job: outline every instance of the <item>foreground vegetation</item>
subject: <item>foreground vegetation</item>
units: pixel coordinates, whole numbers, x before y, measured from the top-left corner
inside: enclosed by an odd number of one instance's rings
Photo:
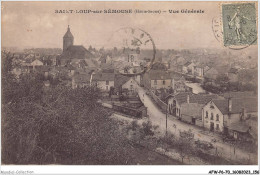
[[[2,148],[2,164],[81,164],[96,165],[113,164],[117,165],[130,164],[179,164],[179,163],[159,154],[152,152],[141,147],[137,147],[130,144],[124,132],[120,131],[118,123],[107,117],[112,114],[107,110],[101,107],[97,102],[100,93],[98,89],[90,87],[78,89],[72,89],[56,82],[49,87],[44,86],[45,77],[39,74],[22,75],[19,80],[15,79],[11,73],[12,65],[11,59],[5,59],[2,64]]]

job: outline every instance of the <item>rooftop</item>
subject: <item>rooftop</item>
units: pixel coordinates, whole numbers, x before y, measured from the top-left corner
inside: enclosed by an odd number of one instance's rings
[[[151,80],[161,80],[172,79],[170,73],[165,71],[159,70],[150,70],[148,73]]]
[[[239,113],[243,112],[243,109],[246,109],[247,112],[257,112],[257,97],[250,97],[246,98],[232,98],[232,108],[230,113],[236,114]],[[212,101],[218,108],[222,113],[223,114],[227,114],[229,113],[228,106],[228,99],[213,99]]]
[[[221,97],[217,95],[205,94],[195,94],[191,92],[179,92],[181,93],[173,94],[170,95],[166,98],[173,97],[174,97],[181,106],[183,103],[187,103],[188,95],[189,97],[189,103],[205,104],[212,100],[213,99],[217,99],[221,98]]]
[[[115,77],[115,74],[113,73],[104,73],[98,72],[100,73],[93,74],[93,81],[114,81]]]

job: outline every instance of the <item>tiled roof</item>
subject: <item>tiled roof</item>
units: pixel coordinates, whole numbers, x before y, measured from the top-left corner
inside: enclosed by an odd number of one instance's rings
[[[130,78],[130,77],[119,74],[116,74],[115,77],[115,88],[118,88],[127,82]]]
[[[162,80],[171,79],[171,77],[170,73],[165,71],[159,70],[150,70],[148,73],[151,80]]]
[[[93,58],[94,57],[93,54],[90,53],[84,46],[80,45],[73,45],[71,46],[70,46],[63,52],[62,57],[65,58],[74,59],[78,59]]]
[[[160,62],[155,62],[151,67],[152,70],[165,70],[163,71],[167,70],[167,67],[163,64]]]
[[[235,123],[231,123],[229,127],[227,127],[231,130],[236,131],[243,133],[245,133],[249,131],[249,127],[245,122],[241,121]]]
[[[115,74],[113,73],[95,73],[97,74],[93,74],[93,81],[114,81],[115,77]]]
[[[230,113],[237,114],[237,113],[241,113],[243,110],[243,108],[246,109],[247,112],[257,112],[257,98],[252,97],[250,98],[232,98],[232,108]],[[229,113],[228,108],[228,99],[221,99],[223,100],[216,99],[212,99],[213,102],[218,108],[222,113],[223,114],[227,114]]]
[[[185,103],[181,105],[181,115],[192,116],[196,118],[201,119],[202,113],[202,107],[205,105],[194,103]]]
[[[184,78],[185,79],[182,74],[181,74],[174,72],[169,72],[172,79],[174,79],[176,81],[181,80],[179,79]]]
[[[242,92],[228,92],[221,95],[225,98],[243,98],[250,97],[254,97],[255,95],[253,91],[246,91]]]
[[[175,97],[175,98],[180,105],[184,103],[187,103],[188,96],[189,94],[189,103],[192,103],[205,104],[212,100],[213,99],[217,99],[222,98],[217,95],[203,94],[195,94],[191,92],[181,92],[179,93],[178,93],[174,95],[170,95],[170,96]]]

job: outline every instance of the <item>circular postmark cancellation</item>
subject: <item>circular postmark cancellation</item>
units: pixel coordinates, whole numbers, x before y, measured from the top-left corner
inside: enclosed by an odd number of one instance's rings
[[[257,44],[257,23],[256,10],[255,3],[231,3],[227,4],[225,3],[221,5],[222,14],[221,12],[222,17],[216,17],[212,19],[212,27],[213,33],[216,39],[220,42],[226,47],[237,50],[241,49]]]
[[[121,53],[116,56],[112,58],[114,66],[119,72],[120,73],[124,75],[128,75],[128,76],[141,74],[150,69],[155,59],[156,49],[155,44],[150,34],[142,29],[127,27],[124,28],[121,28],[115,32],[113,34],[109,41],[112,47],[116,48],[116,49]]]

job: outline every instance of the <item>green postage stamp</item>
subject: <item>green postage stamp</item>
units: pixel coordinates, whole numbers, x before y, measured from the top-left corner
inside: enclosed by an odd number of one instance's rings
[[[257,44],[257,35],[256,12],[256,8],[255,3],[232,3],[230,4],[222,4],[222,12],[223,34],[223,38],[224,46],[237,46],[250,45]]]

